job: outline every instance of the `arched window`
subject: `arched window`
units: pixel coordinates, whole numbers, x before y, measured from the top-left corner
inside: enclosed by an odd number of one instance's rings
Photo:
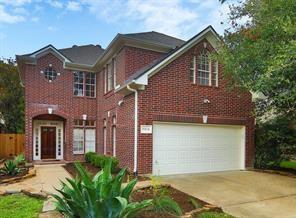
[[[210,67],[211,63],[206,50],[202,50],[198,58],[198,72],[197,76],[198,84],[203,85],[212,85],[210,84],[211,80],[211,71]]]
[[[56,78],[58,74],[52,66],[47,67],[44,71],[44,75],[46,79],[50,82],[51,82],[56,79]]]

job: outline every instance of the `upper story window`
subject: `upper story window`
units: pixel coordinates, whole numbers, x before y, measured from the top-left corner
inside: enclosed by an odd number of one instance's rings
[[[116,65],[115,58],[113,58],[106,66],[104,70],[105,74],[105,93],[110,91],[113,90],[116,85]]]
[[[85,73],[85,77],[86,79],[85,84],[86,96],[89,97],[95,97],[96,83],[96,75],[93,73]]]
[[[196,56],[193,56],[191,61],[190,70],[190,81],[195,84],[196,82]]]
[[[53,68],[51,64],[47,67],[46,67],[44,71],[41,71],[42,75],[43,73],[45,77],[49,82],[51,82],[56,79],[56,78],[59,74],[59,72],[58,74],[54,68]]]
[[[85,95],[87,97],[95,97],[96,87],[96,75],[95,73],[85,72],[74,72],[74,95],[77,96],[83,96]]]
[[[198,60],[198,72],[197,79],[199,84],[202,85],[210,85],[210,61],[207,53],[206,50],[203,50],[200,54]]]
[[[195,55],[192,58],[190,68],[190,81],[195,84],[196,82],[200,85],[211,86],[218,86],[218,62],[212,62],[210,58],[207,51],[206,50],[202,50],[197,59]]]
[[[84,73],[82,72],[74,72],[74,95],[77,96],[83,96],[84,94]]]

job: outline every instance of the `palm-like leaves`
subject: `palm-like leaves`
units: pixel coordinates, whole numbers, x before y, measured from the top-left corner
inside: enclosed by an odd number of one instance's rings
[[[136,179],[132,181],[124,187],[121,185],[127,169],[123,169],[113,178],[111,171],[111,161],[108,161],[103,170],[98,173],[92,178],[90,176],[84,168],[78,163],[74,164],[79,174],[79,176],[74,179],[67,179],[67,183],[62,182],[62,188],[57,190],[60,195],[53,194],[53,196],[56,200],[57,210],[67,217],[76,218],[76,217],[87,218],[126,218],[134,216],[138,211],[152,205],[152,200],[147,200],[140,202],[129,203],[129,197],[137,181]]]
[[[0,173],[7,175],[11,175],[12,176],[17,175],[20,171],[20,169],[18,168],[16,163],[12,160],[9,160],[4,163],[4,166],[1,170],[0,168]]]

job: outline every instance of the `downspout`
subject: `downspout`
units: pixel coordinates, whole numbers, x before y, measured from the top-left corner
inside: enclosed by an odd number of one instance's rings
[[[127,84],[127,89],[135,93],[135,103],[134,118],[135,116],[134,123],[134,169],[133,171],[136,176],[138,172],[137,166],[138,164],[137,165],[138,159],[137,161],[138,153],[138,90],[132,88],[128,85]]]

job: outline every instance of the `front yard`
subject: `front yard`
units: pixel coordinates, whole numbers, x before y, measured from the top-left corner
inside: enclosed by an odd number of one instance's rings
[[[26,196],[27,195],[19,194],[11,194],[13,195],[0,196],[0,217],[7,218],[33,218],[38,217],[38,216],[41,211],[43,204],[43,200],[38,199]]]

